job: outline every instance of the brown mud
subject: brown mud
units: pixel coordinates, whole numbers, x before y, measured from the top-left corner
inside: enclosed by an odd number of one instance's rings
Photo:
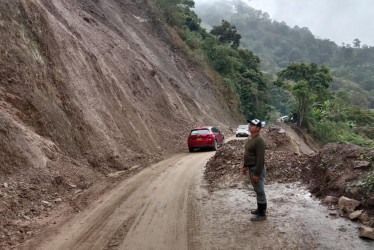
[[[267,171],[266,184],[265,188],[269,199],[269,213],[276,212],[276,220],[284,215],[285,223],[294,224],[296,228],[300,227],[301,232],[309,230],[315,230],[315,236],[302,237],[299,243],[289,247],[304,249],[306,244],[311,244],[312,248],[333,248],[334,243],[322,240],[325,234],[332,238],[339,239],[350,239],[353,234],[356,239],[358,233],[356,227],[363,224],[349,221],[345,217],[349,215],[338,211],[337,203],[332,203],[322,206],[321,201],[328,195],[336,197],[336,200],[343,195],[350,198],[359,200],[362,204],[356,209],[362,209],[370,218],[361,223],[373,227],[373,218],[372,196],[367,195],[366,189],[351,187],[351,183],[359,182],[372,171],[371,162],[373,150],[362,148],[354,145],[344,144],[327,144],[320,152],[315,154],[291,128],[284,124],[280,126],[271,126],[262,130],[262,134],[267,144],[265,160]],[[241,170],[243,162],[244,146],[246,139],[241,138],[229,142],[220,149],[215,156],[210,159],[204,173],[212,197],[222,193],[228,200],[229,193],[240,193],[242,202],[245,203],[245,194],[248,195],[247,189],[252,190],[248,177],[242,175]],[[253,190],[249,195],[248,205],[252,207],[256,206]],[[361,240],[354,239],[355,243],[351,247],[358,250]],[[331,232],[337,230],[350,233],[346,234]],[[363,247],[373,246],[373,243],[364,243]],[[337,218],[339,218],[339,227],[334,227]],[[273,244],[278,244],[269,239],[269,247]],[[303,224],[297,226],[297,221]],[[302,240],[307,240],[303,246]],[[280,228],[275,231],[282,231]],[[318,227],[323,224],[323,228]],[[285,244],[280,241],[279,244]],[[332,219],[334,223],[330,223]]]
[[[266,186],[269,204],[268,219],[260,223],[250,222],[250,211],[255,205],[254,193],[246,187],[219,189],[211,192],[204,177],[204,167],[209,159],[215,154],[211,151],[200,151],[202,152],[180,154],[144,170],[118,185],[115,189],[100,198],[72,219],[64,223],[51,225],[25,244],[16,247],[22,249],[256,249],[260,248],[273,249],[372,249],[374,242],[363,240],[357,237],[357,224],[336,216],[329,215],[329,210],[316,199],[299,182],[279,184],[275,182]]]
[[[190,63],[173,44],[171,35],[153,20],[148,11],[147,1],[114,0],[106,1],[74,0],[53,1],[45,0],[14,0],[0,2],[0,207],[0,248],[9,247],[34,237],[38,230],[54,222],[51,218],[56,214],[75,215],[120,181],[161,160],[185,150],[186,137],[189,130],[196,126],[205,125],[219,126],[224,132],[238,116],[235,98],[229,104],[225,101],[230,95],[225,96],[217,90],[217,82],[202,69]]]

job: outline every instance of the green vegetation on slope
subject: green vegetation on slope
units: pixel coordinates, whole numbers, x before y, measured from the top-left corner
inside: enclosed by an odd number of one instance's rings
[[[296,26],[292,29],[285,23],[271,20],[267,13],[252,8],[241,0],[216,1],[205,1],[196,10],[206,26],[213,27],[225,19],[237,28],[241,35],[241,46],[255,52],[261,59],[266,78],[275,80],[275,85],[270,84],[269,91],[272,106],[283,114],[294,114],[298,119],[298,124],[309,130],[316,140],[322,143],[339,141],[352,143],[364,146],[373,146],[373,124],[374,113],[366,108],[374,107],[374,48],[365,45],[361,46],[359,39],[355,39],[352,47],[348,44],[339,48],[333,41],[316,39],[308,28]],[[317,74],[311,83],[310,76]],[[318,64],[324,64],[328,66],[318,67]]]
[[[329,54],[340,49],[332,42],[315,39],[307,28],[289,28],[286,24],[271,21],[266,13],[254,10],[238,0],[226,1],[227,5],[210,5],[208,20],[221,20],[217,23],[213,23],[210,33],[201,27],[201,21],[195,13],[190,9],[194,7],[194,1],[188,0],[158,0],[149,3],[157,17],[155,21],[169,28],[169,33],[175,32],[181,40],[179,46],[190,59],[202,67],[211,67],[218,73],[223,83],[240,101],[241,112],[248,118],[257,117],[261,119],[274,120],[282,114],[293,113],[298,121],[298,125],[308,129],[319,142],[324,143],[338,141],[347,142],[370,147],[374,146],[372,138],[374,113],[364,108],[357,106],[353,99],[355,94],[360,97],[361,101],[365,99],[367,93],[358,85],[353,84],[350,80],[344,80],[343,76],[334,81],[331,75],[334,71],[325,66],[318,66],[317,62],[322,63],[329,59],[338,61],[338,55],[331,59]],[[242,46],[256,48],[261,52],[268,64],[264,64],[268,70],[265,74],[260,71],[260,58]],[[298,60],[303,61],[316,61],[316,63],[291,63]],[[222,16],[227,17],[236,25],[222,19]],[[292,50],[296,53],[292,56],[284,56]],[[276,79],[275,84],[269,84],[268,79]],[[267,43],[262,38],[273,36]],[[344,86],[337,86],[339,82],[346,82]],[[303,50],[299,54],[296,50]],[[259,46],[264,48],[259,50]]]
[[[226,20],[235,25],[238,31],[242,35],[241,46],[248,49],[260,56],[264,70],[273,74],[284,68],[291,62],[299,62],[325,64],[331,68],[331,72],[334,77],[333,90],[342,89],[347,92],[351,100],[351,104],[358,105],[365,108],[374,108],[374,47],[370,47],[366,45],[362,45],[358,38],[353,40],[352,45],[348,44],[343,44],[341,48],[333,42],[327,39],[323,40],[315,38],[308,28],[296,26],[292,28],[285,23],[271,20],[268,14],[259,10],[255,10],[240,0],[231,0],[221,1],[217,4],[218,0],[211,0],[199,5],[196,11],[203,22],[211,26],[217,25],[222,19]],[[339,84],[344,81],[344,85]]]
[[[157,0],[149,4],[154,7],[154,12],[159,12],[162,16],[161,22],[173,27],[184,42],[186,47],[180,46],[192,61],[203,67],[212,67],[220,76],[223,82],[236,97],[240,99],[240,108],[242,113],[248,118],[258,117],[262,119],[266,119],[269,111],[274,109],[269,105],[270,101],[268,97],[269,85],[267,81],[260,70],[260,59],[247,49],[239,48],[241,35],[237,32],[236,27],[227,22],[223,21],[220,25],[215,26],[210,33],[201,27],[201,21],[191,9],[194,5],[194,1],[178,0]]]

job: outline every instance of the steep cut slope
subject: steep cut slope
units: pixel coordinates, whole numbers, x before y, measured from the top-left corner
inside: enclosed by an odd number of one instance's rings
[[[15,218],[33,218],[43,211],[41,200],[49,201],[76,187],[84,189],[109,172],[129,169],[135,165],[144,165],[162,158],[164,154],[185,150],[186,134],[194,125],[211,124],[223,128],[234,121],[228,106],[222,103],[222,95],[215,90],[213,81],[201,71],[178,55],[168,42],[166,33],[147,20],[145,1],[112,0],[108,1],[93,0],[22,0],[6,1],[0,0],[0,185],[0,198],[4,201],[0,205],[1,228],[5,235],[11,227],[10,221]]]

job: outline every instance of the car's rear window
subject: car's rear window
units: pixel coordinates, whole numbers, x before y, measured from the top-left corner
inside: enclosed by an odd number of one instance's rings
[[[200,129],[198,130],[192,130],[190,134],[193,135],[202,134],[209,133],[209,129]]]
[[[239,125],[238,128],[241,129],[247,129],[248,127],[248,125]]]

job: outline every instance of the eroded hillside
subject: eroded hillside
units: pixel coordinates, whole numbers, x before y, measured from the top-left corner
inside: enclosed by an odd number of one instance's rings
[[[0,216],[0,236],[20,239],[29,237],[31,219],[48,212],[67,195],[75,196],[82,190],[86,189],[111,172],[134,169],[161,159],[166,154],[185,150],[186,132],[194,126],[202,124],[209,124],[223,127],[233,121],[229,107],[221,101],[223,97],[216,89],[212,79],[196,66],[190,64],[170,45],[168,35],[162,28],[152,23],[147,16],[147,8],[144,1],[114,0],[109,1],[73,0],[56,1],[42,0],[0,0],[0,154]],[[21,223],[24,230],[18,230]]]

